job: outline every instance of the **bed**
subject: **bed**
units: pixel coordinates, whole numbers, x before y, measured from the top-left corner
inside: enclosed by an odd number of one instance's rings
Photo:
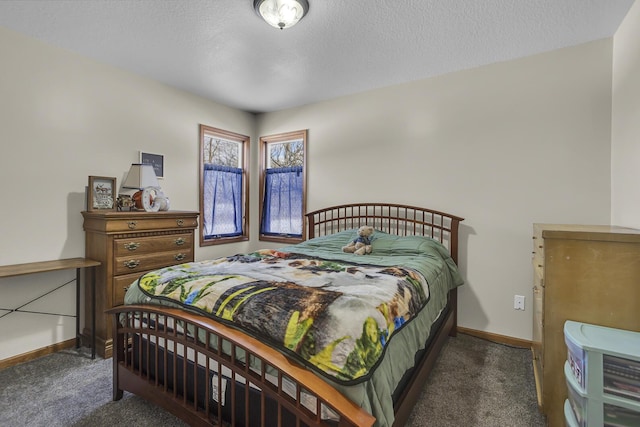
[[[192,425],[357,426],[404,426],[445,340],[456,331],[457,287],[464,282],[457,271],[458,227],[463,218],[430,209],[387,203],[360,203],[326,208],[306,214],[308,239],[297,245],[175,266],[145,274],[128,289],[124,305],[109,310],[114,329],[113,398],[118,401],[126,390],[162,407]],[[359,256],[339,250],[357,236],[357,228],[366,225],[374,226],[373,254]],[[276,314],[277,307],[285,307],[285,315]],[[334,328],[347,326],[349,333]]]

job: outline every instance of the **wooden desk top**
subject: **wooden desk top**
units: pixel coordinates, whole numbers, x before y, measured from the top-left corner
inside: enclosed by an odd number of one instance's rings
[[[10,277],[36,273],[53,271],[97,266],[101,264],[101,262],[95,260],[84,258],[71,258],[67,259],[37,262],[0,266],[0,278]]]

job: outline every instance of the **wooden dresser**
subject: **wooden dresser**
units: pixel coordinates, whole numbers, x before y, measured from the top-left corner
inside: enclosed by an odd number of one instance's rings
[[[539,407],[547,417],[548,426],[565,426],[563,407],[567,392],[563,368],[567,353],[563,330],[565,321],[569,320],[640,332],[640,230],[620,227],[606,226],[533,224],[534,257],[533,346],[534,367]]]
[[[112,356],[112,342],[111,319],[102,314],[105,310],[123,303],[126,289],[144,273],[150,270],[194,260],[194,244],[198,213],[185,211],[143,212],[116,212],[84,211],[83,215],[86,238],[85,257],[102,262],[96,269],[96,350],[99,355],[107,358]],[[87,312],[85,315],[85,324],[82,335],[84,340],[91,336],[91,322]],[[85,295],[85,307],[91,307],[90,294]]]

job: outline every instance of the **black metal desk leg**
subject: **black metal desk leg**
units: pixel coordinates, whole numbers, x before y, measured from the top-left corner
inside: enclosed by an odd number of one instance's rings
[[[91,331],[92,337],[92,356],[91,354],[92,359],[95,359],[96,347],[96,309],[95,311],[96,303],[96,267],[93,267],[91,273],[92,278],[91,285],[91,295],[92,303],[91,307],[92,313],[92,333]]]
[[[76,268],[76,348],[80,348],[80,268]]]
[[[95,282],[96,280],[95,267],[90,267],[90,271],[85,271],[85,280],[87,274],[91,274],[91,342],[91,358],[95,360],[96,346],[96,334],[95,329],[96,329],[95,298]],[[76,268],[76,348],[80,348],[80,268]],[[84,309],[88,310],[89,306]]]

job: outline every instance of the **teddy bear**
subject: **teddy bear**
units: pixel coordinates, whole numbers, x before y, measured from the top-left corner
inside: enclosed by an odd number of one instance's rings
[[[353,253],[356,255],[363,255],[372,253],[372,248],[371,244],[372,240],[372,236],[374,232],[374,228],[371,226],[360,226],[357,231],[358,237],[352,241],[347,245],[342,247],[342,251],[348,253]]]

